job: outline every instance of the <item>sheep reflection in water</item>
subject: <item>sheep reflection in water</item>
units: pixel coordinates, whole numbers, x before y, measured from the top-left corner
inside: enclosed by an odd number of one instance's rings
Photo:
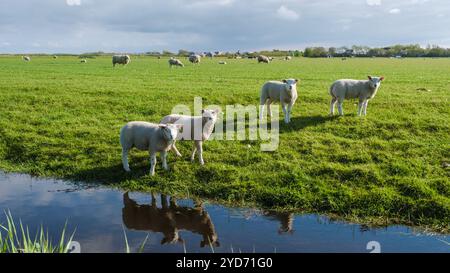
[[[155,195],[151,193],[151,204],[147,204],[141,205],[129,197],[129,193],[127,191],[123,196],[124,207],[122,211],[123,222],[128,229],[143,230],[162,233],[164,237],[161,241],[161,244],[183,242],[179,234],[179,230],[185,230],[202,235],[202,239],[200,243],[200,247],[211,245],[219,248],[220,245],[216,231],[209,215],[203,207],[201,202],[195,201],[195,207],[179,206],[175,198],[171,197],[169,203],[166,195],[161,195],[161,208],[157,207]]]

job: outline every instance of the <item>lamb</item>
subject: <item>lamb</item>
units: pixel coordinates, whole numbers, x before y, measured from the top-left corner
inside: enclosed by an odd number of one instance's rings
[[[87,63],[87,60],[85,59],[83,59],[79,62],[83,63]]]
[[[120,141],[122,148],[122,161],[124,170],[128,172],[130,171],[128,160],[128,152],[134,147],[140,150],[148,150],[150,155],[150,175],[155,175],[156,153],[160,152],[162,161],[162,165],[165,170],[168,170],[167,159],[167,152],[171,147],[177,137],[179,131],[182,127],[182,125],[176,124],[177,125],[172,124],[168,125],[164,124],[156,124],[139,121],[134,121],[126,124],[120,131]]]
[[[114,68],[116,64],[121,64],[125,66],[126,65],[130,63],[131,59],[129,55],[116,55],[112,56],[112,63]]]
[[[292,108],[298,96],[297,91],[297,87],[298,79],[286,79],[282,81],[269,81],[264,84],[261,90],[260,99],[260,120],[262,120],[264,116],[264,104],[267,104],[267,110],[269,115],[272,116],[271,109],[271,103],[277,101],[281,103],[284,114],[285,115],[284,120],[286,124],[290,122],[290,116]]]
[[[199,55],[190,55],[189,57],[189,61],[192,63],[197,64],[195,63],[200,63],[201,60],[201,56]]]
[[[27,62],[31,61],[31,58],[28,56],[22,56],[22,59]]]
[[[260,62],[266,63],[270,63],[270,61],[271,61],[269,57],[262,55],[258,55],[260,56],[257,56],[258,63],[262,63]]]
[[[191,161],[194,161],[196,152],[198,153],[200,165],[204,165],[204,162],[202,154],[202,146],[204,141],[208,140],[211,135],[217,120],[218,115],[221,111],[217,110],[202,110],[202,116],[192,116],[172,114],[164,117],[163,118],[160,123],[163,124],[179,124],[183,125],[183,131],[179,136],[178,134],[177,140],[194,140],[193,150],[191,156]],[[176,147],[174,142],[171,148],[178,156],[182,156],[181,155]]]
[[[168,62],[169,62],[169,66],[171,67],[173,66],[177,66],[184,67],[184,64],[179,60],[172,57],[171,57]]]
[[[59,57],[57,55],[53,55],[53,59],[57,59]]]
[[[369,100],[373,98],[376,94],[381,84],[385,77],[376,77],[368,76],[368,80],[358,80],[344,79],[338,80],[333,83],[330,88],[330,94],[332,97],[330,105],[330,115],[334,115],[334,110],[337,101],[338,104],[338,111],[341,116],[343,115],[343,111],[342,106],[344,99],[358,98],[359,100],[357,115],[360,116],[362,111],[365,116],[367,112],[367,105]]]

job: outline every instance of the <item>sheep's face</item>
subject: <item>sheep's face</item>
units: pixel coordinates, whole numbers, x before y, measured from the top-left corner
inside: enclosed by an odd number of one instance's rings
[[[211,124],[215,124],[217,120],[218,116],[218,115],[220,112],[220,110],[216,109],[214,110],[202,110],[202,118],[205,123]]]
[[[282,81],[284,82],[282,83],[285,83],[285,87],[287,92],[290,94],[292,94],[295,90],[296,92],[296,86],[298,82],[298,80],[296,79],[286,79]]]
[[[378,88],[381,84],[381,83],[384,79],[384,77],[374,77],[368,76],[370,87],[374,89]]]
[[[161,127],[164,139],[170,143],[174,142],[176,140],[178,133],[182,127],[182,125],[178,124],[170,124],[166,125],[160,125],[160,127]]]

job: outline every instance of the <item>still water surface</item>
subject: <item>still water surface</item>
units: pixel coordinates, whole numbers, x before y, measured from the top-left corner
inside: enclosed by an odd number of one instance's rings
[[[6,174],[0,171],[0,210],[10,210],[16,220],[20,219],[34,231],[42,223],[54,238],[58,238],[65,221],[68,220],[68,232],[76,231],[74,239],[80,243],[82,252],[125,252],[124,228],[127,235],[130,246],[135,252],[148,233],[149,237],[144,252],[212,252],[209,242],[214,246],[214,252],[341,252],[370,252],[366,248],[369,241],[378,241],[382,252],[441,252],[450,253],[450,236],[421,232],[405,226],[394,226],[372,229],[360,225],[331,220],[323,216],[311,214],[278,213],[251,208],[238,208],[226,207],[208,202],[193,201],[188,199],[176,200],[164,195],[134,192],[127,193],[115,189],[76,184],[53,179],[37,179],[23,174]],[[4,215],[0,215],[0,223],[4,223],[5,219]]]

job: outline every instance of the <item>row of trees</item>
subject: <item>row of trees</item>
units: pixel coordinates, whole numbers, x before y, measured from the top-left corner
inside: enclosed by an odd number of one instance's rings
[[[305,57],[350,57],[354,56],[359,57],[450,57],[450,48],[445,48],[434,45],[429,45],[424,48],[416,44],[414,45],[396,45],[388,47],[376,48],[372,48],[365,46],[339,47],[340,48],[332,47],[328,48],[322,47],[310,47],[306,48],[302,55]]]

